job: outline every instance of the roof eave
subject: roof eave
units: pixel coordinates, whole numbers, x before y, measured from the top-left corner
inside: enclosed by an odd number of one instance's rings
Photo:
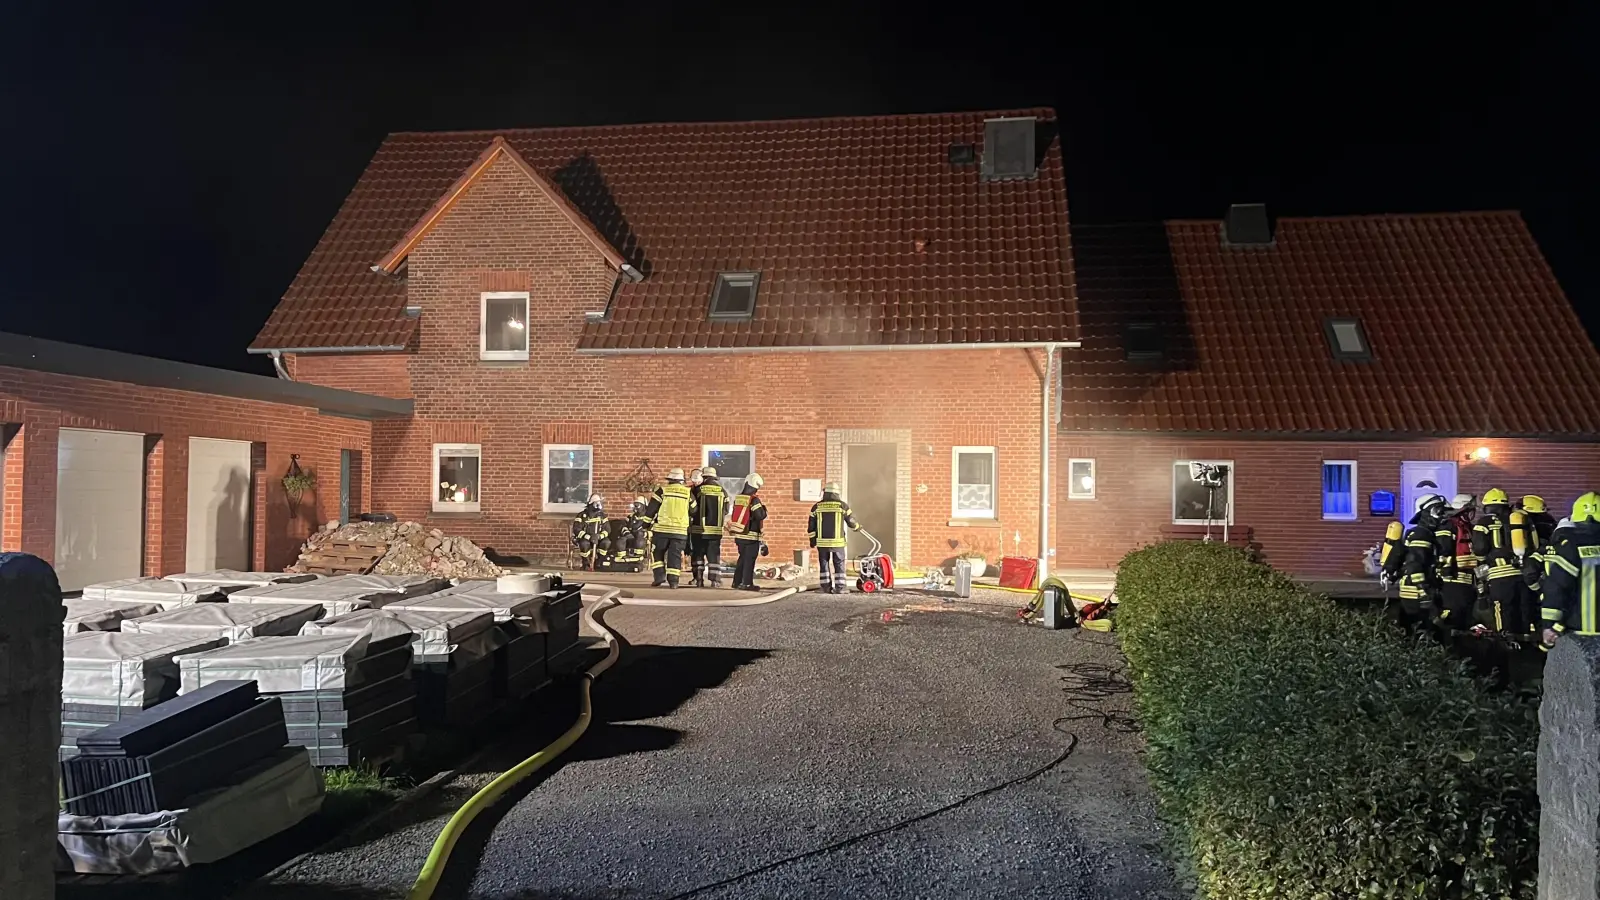
[[[631,356],[668,354],[687,355],[717,355],[763,353],[852,352],[876,351],[1046,349],[1076,349],[1082,345],[1078,340],[1063,341],[998,342],[990,343],[822,345],[807,345],[740,347],[613,348],[577,348],[578,355],[600,356]]]

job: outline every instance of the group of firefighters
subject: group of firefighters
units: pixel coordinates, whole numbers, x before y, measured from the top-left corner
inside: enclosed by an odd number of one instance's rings
[[[641,555],[648,542],[653,587],[679,588],[685,550],[690,558],[690,586],[717,588],[722,586],[721,546],[725,535],[733,537],[738,553],[731,586],[736,590],[761,591],[755,583],[756,560],[770,552],[764,536],[768,510],[758,495],[765,481],[756,473],[745,476],[742,491],[730,499],[713,466],[685,472],[680,468],[671,469],[648,498],[636,498],[627,520],[614,527],[605,515],[603,497],[593,493],[572,526],[572,542],[588,571],[619,555],[630,550]],[[811,508],[808,524],[809,545],[818,550],[822,593],[846,593],[844,557],[847,531],[860,529],[836,482],[825,486],[822,499]]]
[[[1556,521],[1540,496],[1527,495],[1514,503],[1503,489],[1487,490],[1480,501],[1467,494],[1448,500],[1436,493],[1418,499],[1408,528],[1391,522],[1383,544],[1381,570],[1385,585],[1398,585],[1402,618],[1410,625],[1432,625],[1447,635],[1458,630],[1484,634],[1496,632],[1547,651],[1563,633],[1600,634],[1600,611],[1597,607],[1596,567],[1600,565],[1600,495],[1588,491],[1574,502],[1570,517]]]

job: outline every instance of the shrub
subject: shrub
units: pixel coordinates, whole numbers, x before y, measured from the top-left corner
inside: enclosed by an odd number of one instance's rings
[[[1537,867],[1536,706],[1525,698],[1493,690],[1435,644],[1419,642],[1377,617],[1339,607],[1226,546],[1179,540],[1135,551],[1119,566],[1117,627],[1129,663],[1148,744],[1147,763],[1164,813],[1205,897],[1325,900],[1362,897],[1401,898],[1534,897]]]

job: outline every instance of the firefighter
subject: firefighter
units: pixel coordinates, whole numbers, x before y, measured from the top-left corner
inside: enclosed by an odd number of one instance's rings
[[[1409,528],[1402,532],[1392,523],[1382,552],[1382,577],[1385,584],[1399,583],[1402,625],[1424,624],[1437,614],[1439,598],[1439,562],[1442,546],[1437,535],[1448,508],[1443,495],[1430,494],[1419,497]]]
[[[1541,594],[1546,565],[1546,553],[1552,541],[1557,523],[1547,511],[1543,497],[1528,494],[1521,499],[1519,506],[1524,518],[1523,529],[1526,549],[1522,561],[1522,588],[1520,597],[1523,619],[1528,625],[1531,635],[1536,639],[1541,628]]]
[[[1527,550],[1526,514],[1511,507],[1509,497],[1503,489],[1491,488],[1482,497],[1482,514],[1473,525],[1470,551],[1484,569],[1481,589],[1486,593],[1487,603],[1479,623],[1484,628],[1517,636],[1525,636],[1531,632],[1534,623],[1525,620],[1521,598],[1524,560]]]
[[[727,496],[719,481],[714,467],[705,467],[701,472],[702,482],[694,491],[690,530],[690,546],[693,571],[693,584],[697,587],[720,588],[722,583],[720,553],[727,507]]]
[[[1445,631],[1462,630],[1473,627],[1473,612],[1478,600],[1479,581],[1476,572],[1478,561],[1472,552],[1471,543],[1475,501],[1471,495],[1459,494],[1449,503],[1450,510],[1440,523],[1436,533],[1441,555],[1439,563],[1441,609],[1438,619],[1439,626]]]
[[[819,586],[822,593],[843,594],[847,592],[845,566],[846,529],[856,530],[860,528],[848,504],[840,497],[841,489],[839,483],[828,483],[824,488],[823,499],[812,506],[808,521],[808,535],[810,547],[818,549],[820,575]]]
[[[572,543],[579,553],[582,571],[595,571],[598,557],[607,554],[612,547],[608,525],[603,509],[603,498],[598,494],[591,494],[585,507],[573,521],[571,527]]]
[[[666,585],[670,590],[678,587],[681,574],[682,558],[688,535],[690,516],[691,496],[682,468],[674,468],[667,473],[667,483],[656,488],[640,518],[652,531],[652,587]]]
[[[1570,532],[1546,555],[1550,568],[1545,580],[1542,613],[1542,646],[1546,648],[1554,644],[1559,635],[1570,633],[1585,635],[1600,635],[1600,600],[1597,596],[1597,569],[1600,565],[1600,495],[1589,491],[1578,498],[1573,505]]]
[[[744,489],[734,498],[727,531],[733,534],[738,553],[738,558],[734,575],[733,588],[737,590],[757,591],[762,590],[754,583],[757,556],[766,556],[768,548],[763,539],[764,524],[767,516],[767,508],[757,495],[765,481],[758,474],[752,473],[746,477]]]

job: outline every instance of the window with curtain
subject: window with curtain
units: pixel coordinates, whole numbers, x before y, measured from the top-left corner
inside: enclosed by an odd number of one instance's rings
[[[1324,461],[1322,465],[1322,516],[1324,520],[1351,521],[1357,519],[1356,482],[1357,465],[1355,461]]]

